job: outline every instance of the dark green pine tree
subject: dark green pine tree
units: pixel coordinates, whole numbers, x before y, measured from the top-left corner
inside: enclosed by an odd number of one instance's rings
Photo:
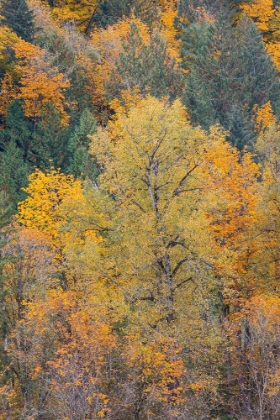
[[[189,23],[199,22],[201,15],[206,13],[210,16],[216,18],[222,14],[220,13],[226,13],[228,18],[238,11],[239,4],[254,1],[252,0],[178,0],[177,4],[178,16],[177,24],[180,25],[180,20],[187,19]]]
[[[49,169],[52,167],[59,168],[63,170],[66,170],[69,160],[68,147],[67,149],[69,134],[69,127],[64,127],[61,123],[61,115],[53,104],[50,103],[45,106],[42,112],[30,145],[28,152],[27,160],[29,164],[40,169]]]
[[[149,25],[159,20],[160,12],[159,4],[157,0],[100,0],[97,11],[93,17],[92,22],[94,24],[105,28],[109,25],[115,24],[120,18],[131,16],[132,13],[138,18]]]
[[[17,203],[23,200],[26,196],[25,192],[21,189],[28,185],[28,177],[30,170],[26,162],[24,161],[22,151],[16,144],[13,139],[6,147],[4,152],[0,153],[0,186],[1,190],[5,192],[6,195],[10,197],[10,200],[14,207],[16,207]]]
[[[33,125],[24,114],[21,101],[19,100],[15,100],[10,104],[5,122],[6,128],[0,131],[0,151],[5,149],[8,144],[12,141],[19,147],[22,153],[23,159],[26,161],[28,158],[29,153],[29,149],[33,140],[33,133],[34,129]]]
[[[88,153],[90,138],[87,136],[92,135],[96,132],[96,121],[92,113],[87,109],[82,112],[79,123],[75,128],[74,132],[70,138],[68,148],[70,156],[69,172],[73,174],[75,177],[84,178],[95,180],[100,173],[98,165],[92,158]]]
[[[1,0],[1,11],[2,23],[8,26],[20,37],[24,40],[28,42],[32,42],[33,40],[35,30],[34,26],[33,17],[33,12],[29,9],[25,0]]]
[[[104,28],[117,22],[117,20],[123,18],[121,17],[129,16],[130,12],[129,2],[126,0],[111,0],[113,1],[107,0],[99,1],[99,2],[97,11],[94,16],[93,20],[96,25]]]
[[[260,106],[270,100],[277,115],[280,108],[280,85],[277,70],[266,51],[261,37],[254,23],[244,15],[235,28],[230,21],[223,17],[214,24],[204,28],[197,28],[198,23],[185,29],[186,33],[182,38],[182,56],[184,65],[190,72],[186,78],[186,87],[184,95],[184,101],[190,112],[193,123],[198,124],[207,129],[212,124],[219,123],[230,131],[229,141],[240,148],[253,142],[255,135],[252,120],[255,104]],[[195,31],[195,36],[190,37],[187,32],[191,30]]]
[[[25,116],[22,109],[22,103],[18,100],[11,103],[6,120],[6,128],[0,131],[0,188],[4,193],[10,197],[10,201],[16,206],[17,202],[21,200],[25,197],[25,193],[22,191],[22,187],[26,187],[28,182],[28,176],[31,170],[28,167],[27,159],[33,136],[33,126]]]
[[[149,44],[145,45],[141,37],[138,26],[134,23],[132,23],[128,34],[123,43],[123,50],[119,55],[119,60],[116,64],[116,66],[111,75],[110,81],[107,86],[107,92],[109,99],[119,97],[122,90],[137,88],[142,95],[150,94],[158,98],[168,96],[172,100],[181,95],[183,90],[183,73],[177,68],[176,61],[168,53],[166,43],[159,33],[154,31],[151,37]]]

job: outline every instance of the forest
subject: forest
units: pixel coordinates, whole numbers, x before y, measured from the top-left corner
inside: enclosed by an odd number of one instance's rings
[[[0,0],[0,420],[280,420],[280,0]]]

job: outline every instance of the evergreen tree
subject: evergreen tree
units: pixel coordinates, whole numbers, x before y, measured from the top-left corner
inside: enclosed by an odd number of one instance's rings
[[[138,26],[132,22],[128,35],[123,43],[123,50],[119,56],[119,61],[112,73],[110,81],[107,86],[107,92],[110,99],[114,98],[119,96],[122,90],[137,88],[142,95],[149,94],[158,98],[165,96],[169,96],[172,100],[181,95],[183,88],[183,73],[177,68],[176,61],[168,54],[166,42],[157,31],[154,31],[150,38],[150,42],[146,45],[141,37]]]
[[[9,196],[12,203],[15,207],[18,202],[24,199],[26,195],[22,188],[26,187],[28,183],[28,176],[30,171],[26,162],[24,161],[22,151],[19,147],[17,147],[16,143],[13,139],[7,146],[5,150],[0,157],[0,186],[1,190],[5,192],[5,194]]]
[[[235,13],[238,9],[239,4],[249,2],[254,0],[179,0],[177,4],[178,14],[179,18],[183,18],[189,20],[187,21],[193,23],[199,21],[201,16],[205,16],[207,15],[212,17],[217,18],[222,14],[220,13],[225,13],[228,18],[232,17],[232,13]],[[179,24],[179,20],[177,23]]]
[[[69,134],[69,127],[64,127],[61,123],[61,117],[55,106],[49,102],[42,111],[40,120],[33,135],[33,139],[28,152],[28,162],[39,169],[50,169],[51,167],[60,168],[63,170],[68,166],[68,151],[67,147]]]
[[[92,103],[92,99],[88,88],[89,80],[87,70],[82,67],[78,65],[73,71],[69,76],[70,86],[67,90],[65,94],[65,100],[70,103],[74,103],[76,104],[75,108],[70,109],[71,120],[75,122],[73,123],[77,123],[84,109],[87,108],[93,107]],[[94,65],[94,61],[92,59],[92,65]]]
[[[158,1],[152,0],[100,0],[97,13],[94,15],[93,19],[94,23],[100,26],[105,28],[109,25],[116,23],[118,19],[129,16],[133,13],[136,17],[140,19],[144,22],[150,25],[155,22],[159,19],[160,11]]]
[[[190,72],[186,78],[186,87],[184,97],[184,101],[188,108],[194,123],[202,125],[206,130],[211,124],[219,123],[230,131],[230,141],[241,148],[254,139],[254,128],[251,122],[255,105],[262,105],[270,100],[275,111],[279,113],[280,97],[280,87],[278,73],[270,57],[266,51],[261,36],[258,32],[254,23],[244,15],[235,28],[230,21],[223,18],[214,24],[209,24],[199,29],[199,24],[194,24],[186,29],[182,39],[182,50],[183,64]],[[188,36],[190,29],[195,33],[192,37]]]
[[[29,151],[32,141],[34,128],[32,124],[24,114],[21,101],[15,100],[10,104],[5,124],[6,124],[6,128],[0,131],[0,150],[4,150],[9,142],[13,141],[21,150],[24,161],[28,159]]]
[[[8,26],[19,36],[24,40],[28,42],[33,42],[34,31],[33,14],[29,9],[27,4],[25,0],[1,0],[1,9],[2,23]]]
[[[240,150],[246,145],[248,150],[252,152],[253,145],[255,141],[255,130],[254,121],[251,114],[247,112],[245,108],[240,107],[238,103],[234,103],[225,116],[225,119],[223,125],[229,130],[229,134],[228,138],[229,142]]]
[[[95,134],[96,130],[96,121],[94,117],[91,112],[87,108],[82,112],[79,123],[75,128],[74,132],[70,138],[68,148],[70,155],[70,159],[69,172],[73,174],[76,177],[82,178],[96,179],[99,173],[98,165],[97,164],[88,153],[89,143],[90,141],[88,136]]]

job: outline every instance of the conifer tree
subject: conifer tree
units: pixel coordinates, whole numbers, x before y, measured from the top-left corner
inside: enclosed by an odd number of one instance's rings
[[[52,167],[64,169],[68,163],[68,152],[67,148],[69,132],[69,127],[64,127],[61,123],[61,117],[58,111],[54,105],[48,102],[42,111],[40,120],[33,135],[32,142],[30,145],[28,152],[28,161],[31,165],[43,170],[48,169]]]
[[[133,14],[144,22],[150,25],[158,20],[160,14],[160,10],[158,2],[159,1],[151,0],[102,0],[99,3],[98,10],[94,17],[94,21],[97,25],[105,28],[109,25],[116,23],[118,19],[129,16]]]
[[[75,128],[74,132],[70,138],[68,148],[70,156],[69,172],[73,174],[76,177],[81,177],[88,178],[94,180],[98,176],[99,172],[97,164],[90,156],[88,152],[90,140],[88,136],[95,134],[96,130],[96,121],[94,117],[91,112],[87,108],[82,112],[79,123]]]
[[[29,150],[32,142],[33,130],[34,132],[33,126],[25,115],[22,108],[22,104],[20,100],[14,100],[10,105],[8,111],[7,117],[5,122],[6,128],[0,131],[0,147],[2,151],[6,149],[6,147],[11,141],[15,142],[16,146],[20,148],[24,160],[27,160],[29,155]]]
[[[180,18],[187,19],[191,23],[199,21],[201,16],[211,16],[216,18],[222,14],[220,13],[226,13],[230,17],[237,11],[240,3],[250,2],[253,0],[190,0],[179,0],[177,4],[178,14]]]
[[[0,188],[9,196],[11,201],[15,207],[18,202],[24,199],[26,195],[22,188],[27,186],[28,182],[28,175],[29,171],[27,163],[24,161],[22,151],[19,147],[17,147],[16,143],[13,139],[7,146],[5,150],[0,157]]]
[[[14,100],[11,104],[9,108],[6,120],[6,128],[0,131],[0,149],[1,153],[0,158],[0,187],[10,199],[14,206],[25,197],[25,194],[21,188],[27,186],[28,180],[28,174],[32,170],[28,168],[28,158],[33,134],[32,129],[32,125],[25,116],[23,112],[21,102],[18,100]]]
[[[150,94],[155,97],[159,98],[165,96],[169,96],[172,100],[181,95],[183,88],[183,76],[181,71],[177,67],[175,59],[171,57],[168,51],[166,42],[157,31],[153,32],[147,45],[142,38],[137,24],[132,23],[128,34],[123,43],[123,50],[120,54],[115,68],[112,72],[110,81],[107,85],[107,92],[110,99],[118,97],[122,90],[130,90],[136,88],[142,95]]]
[[[28,42],[32,42],[34,34],[33,14],[30,10],[25,0],[1,0],[1,9],[2,23],[8,26],[19,36],[24,40]]]
[[[262,105],[270,100],[275,111],[279,113],[280,97],[280,87],[278,73],[270,57],[266,51],[261,37],[254,23],[244,15],[235,28],[228,19],[221,19],[214,24],[194,24],[185,30],[182,39],[182,52],[183,64],[190,72],[186,78],[186,87],[184,99],[192,118],[193,122],[207,128],[211,125],[218,122],[230,131],[230,141],[241,148],[254,138],[254,128],[251,122],[255,105]],[[188,36],[191,30],[195,33],[192,37]]]

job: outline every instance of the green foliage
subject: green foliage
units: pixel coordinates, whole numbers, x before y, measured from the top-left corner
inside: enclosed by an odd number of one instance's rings
[[[217,122],[230,131],[230,141],[239,148],[243,148],[246,144],[250,144],[254,138],[254,129],[252,121],[254,106],[263,104],[270,101],[275,110],[279,111],[280,97],[280,87],[278,73],[270,57],[266,51],[261,37],[252,21],[244,15],[235,28],[225,20],[219,21],[215,24],[192,24],[184,30],[182,41],[182,49],[183,65],[191,72],[186,78],[186,86],[184,101],[188,108],[194,123],[199,124],[206,128]],[[193,36],[188,36],[191,30]]]
[[[119,60],[116,65],[116,67],[112,72],[110,80],[107,86],[107,92],[109,99],[119,97],[122,90],[132,90],[136,88],[141,94],[145,95],[150,94],[155,97],[159,98],[167,96],[172,100],[181,95],[183,88],[183,73],[177,68],[176,59],[171,57],[168,51],[166,42],[157,31],[153,32],[147,45],[142,38],[138,26],[134,23],[132,23],[129,31],[123,43],[123,50],[119,55]]]
[[[24,114],[21,101],[16,100],[11,103],[9,107],[8,112],[5,123],[6,127],[0,131],[0,138],[2,150],[8,144],[12,141],[21,149],[23,159],[27,161],[29,154],[29,150],[32,142],[32,138],[34,129],[33,125]]]
[[[81,115],[79,123],[75,128],[74,132],[71,136],[69,140],[68,149],[70,157],[70,162],[68,170],[76,177],[83,178],[88,178],[93,180],[97,177],[98,173],[98,168],[97,164],[93,161],[88,152],[89,144],[90,141],[88,136],[93,135],[96,131],[96,121],[93,115],[88,109],[84,109]]]
[[[182,18],[186,19],[190,23],[199,21],[202,16],[217,17],[225,13],[227,16],[227,18],[231,18],[238,8],[238,4],[249,2],[254,0],[191,0],[179,0],[178,3],[178,15]]]
[[[15,140],[11,140],[6,147],[0,158],[0,185],[2,190],[10,197],[10,201],[15,205],[26,197],[26,194],[22,190],[22,188],[27,186],[28,182],[28,177],[29,171],[28,166],[23,157],[22,151],[16,144]]]
[[[153,0],[100,0],[99,3],[98,10],[94,17],[94,21],[97,25],[105,28],[109,25],[116,23],[118,19],[129,16],[133,15],[141,20],[146,23],[150,25],[157,21],[159,17],[160,11],[159,6],[157,1]]]
[[[8,26],[20,37],[24,40],[28,42],[32,42],[33,40],[35,30],[33,20],[33,13],[29,9],[27,4],[25,0],[1,0],[1,9],[2,23]]]
[[[30,146],[28,153],[28,161],[34,166],[41,169],[50,169],[51,167],[60,168],[66,168],[68,161],[68,153],[67,148],[69,132],[69,129],[61,124],[61,117],[55,106],[51,103],[46,105],[41,113],[41,117],[36,128],[36,130],[33,135],[32,143]]]

